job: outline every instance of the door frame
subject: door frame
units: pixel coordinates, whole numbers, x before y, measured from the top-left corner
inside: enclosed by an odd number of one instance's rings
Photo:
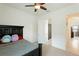
[[[75,13],[68,15],[66,19],[66,49],[67,51],[75,54],[79,54],[79,53],[75,53],[79,51],[76,51],[73,47],[72,49],[73,45],[72,47],[71,35],[71,23],[73,19],[71,18],[75,17],[79,17],[79,13]]]

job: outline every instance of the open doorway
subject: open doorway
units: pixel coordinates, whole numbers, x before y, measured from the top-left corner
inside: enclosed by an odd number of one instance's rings
[[[48,40],[50,40],[52,35],[51,36],[52,30],[52,24],[48,24]]]
[[[74,13],[76,14],[69,15],[67,18],[67,32],[66,30],[67,36],[66,34],[67,38],[67,51],[68,51],[77,55],[79,55],[79,13]]]

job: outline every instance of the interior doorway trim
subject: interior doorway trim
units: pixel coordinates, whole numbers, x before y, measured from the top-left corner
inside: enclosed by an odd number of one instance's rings
[[[79,55],[79,51],[78,50],[73,48],[71,38],[71,23],[73,19],[73,17],[79,17],[79,13],[73,13],[69,15],[67,15],[66,22],[66,37],[67,41],[66,46],[66,50],[69,52]]]

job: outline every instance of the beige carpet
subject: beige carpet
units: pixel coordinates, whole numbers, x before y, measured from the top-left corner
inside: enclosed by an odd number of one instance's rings
[[[45,56],[77,56],[73,54],[60,49],[54,47],[49,44],[45,44],[44,46],[43,44],[42,55]]]

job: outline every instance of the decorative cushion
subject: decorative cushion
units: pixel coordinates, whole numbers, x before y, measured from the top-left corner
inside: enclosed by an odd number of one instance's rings
[[[17,35],[19,36],[19,40],[22,40],[23,39],[23,35]]]
[[[4,35],[1,40],[2,43],[6,43],[11,41],[11,36],[9,35]]]
[[[13,42],[18,40],[19,38],[17,34],[13,34],[15,35],[12,35],[12,40]]]

